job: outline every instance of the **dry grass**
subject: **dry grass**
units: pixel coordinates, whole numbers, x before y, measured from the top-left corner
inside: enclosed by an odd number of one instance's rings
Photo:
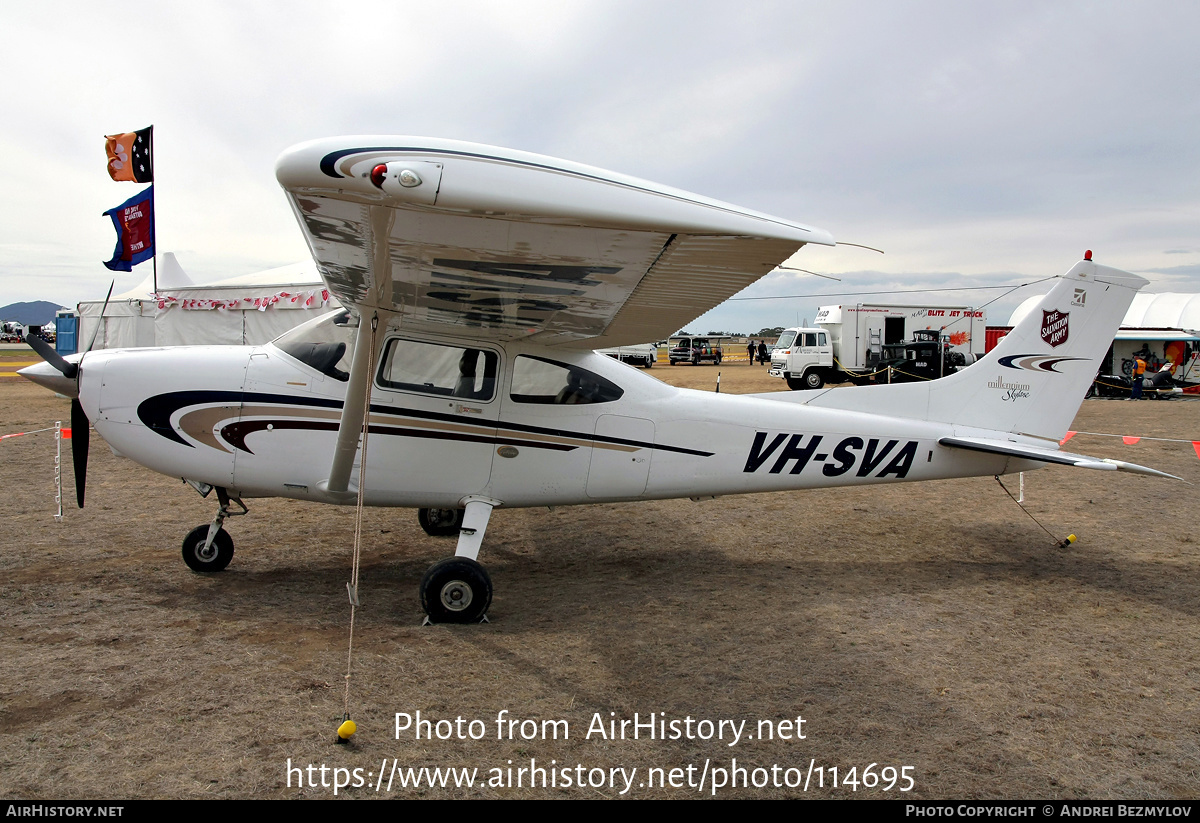
[[[87,508],[52,521],[52,439],[39,435],[0,441],[7,506],[0,603],[3,673],[0,677],[0,795],[7,798],[328,796],[330,790],[287,787],[286,761],[378,771],[384,757],[413,765],[500,767],[539,764],[668,768],[704,763],[801,766],[911,766],[919,798],[1195,798],[1200,724],[1200,549],[1194,536],[1195,487],[1155,479],[1053,468],[1026,476],[1028,509],[1057,533],[1077,532],[1078,544],[1062,551],[988,479],[872,488],[496,513],[482,554],[497,588],[489,626],[421,628],[416,587],[427,565],[452,551],[452,542],[425,537],[409,510],[368,511],[351,708],[361,730],[348,748],[331,744],[341,712],[348,618],[346,595],[353,510],[262,500],[231,527],[239,552],[227,572],[207,578],[187,571],[178,553],[183,534],[212,516],[212,504],[182,485],[114,457],[94,438]],[[805,718],[805,740],[721,742],[583,739],[594,712],[740,720]],[[504,708],[514,717],[569,720],[571,740],[416,742],[393,737],[394,712],[492,720]],[[1075,425],[1083,430],[1200,439],[1199,404],[1087,401]],[[1071,446],[1087,453],[1131,459],[1200,481],[1200,462],[1189,443],[1143,443],[1080,436]],[[1,433],[37,428],[68,416],[66,403],[31,385],[0,384]],[[392,796],[549,797],[612,796],[612,790],[478,788],[393,791]],[[758,391],[782,387],[755,367],[726,365],[722,390]],[[673,367],[652,375],[711,388],[717,368]],[[797,790],[738,788],[723,797],[795,796]],[[688,797],[696,790],[635,788],[632,797]],[[809,796],[855,796],[849,789],[810,789]]]

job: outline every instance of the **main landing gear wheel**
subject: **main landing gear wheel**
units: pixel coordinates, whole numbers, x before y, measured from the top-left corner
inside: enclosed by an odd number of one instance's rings
[[[461,528],[464,511],[460,509],[437,509],[421,508],[418,512],[418,522],[428,535],[438,537],[457,536]]]
[[[231,537],[223,528],[218,531],[212,544],[206,552],[205,545],[207,540],[209,525],[201,525],[192,530],[183,541],[182,552],[185,563],[194,571],[204,573],[223,571],[230,563],[234,554],[234,545]]]
[[[421,583],[421,604],[432,623],[476,623],[483,618],[491,604],[493,589],[490,578],[483,566],[470,558],[455,556],[439,561],[426,572]]]

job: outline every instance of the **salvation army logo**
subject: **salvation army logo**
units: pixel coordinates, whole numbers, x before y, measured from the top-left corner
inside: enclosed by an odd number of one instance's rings
[[[1040,333],[1042,340],[1052,347],[1056,347],[1066,342],[1068,338],[1068,323],[1069,313],[1065,313],[1058,310],[1049,311],[1043,310],[1043,319]]]

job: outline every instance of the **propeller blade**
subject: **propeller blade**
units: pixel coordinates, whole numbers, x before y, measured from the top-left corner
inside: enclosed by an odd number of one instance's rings
[[[88,346],[84,351],[85,354],[91,351],[95,343],[99,333],[104,324],[104,318],[106,309],[115,283],[115,278],[111,283],[99,316],[97,325],[94,331]]]
[[[71,403],[71,429],[72,455],[75,476],[78,507],[83,509],[84,503],[90,432],[90,423],[78,399],[73,399]]]
[[[40,337],[40,336],[25,336],[25,342],[48,364],[60,372],[65,378],[72,379],[76,377],[78,370],[77,364],[71,363],[64,358],[47,342]]]

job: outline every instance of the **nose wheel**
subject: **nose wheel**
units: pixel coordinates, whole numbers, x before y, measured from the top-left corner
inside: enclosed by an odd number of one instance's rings
[[[234,556],[234,546],[232,538],[223,528],[219,529],[212,541],[208,540],[210,526],[206,524],[197,527],[188,534],[183,543],[182,550],[183,559],[190,569],[196,572],[207,573],[222,571],[228,566]]]
[[[217,491],[219,506],[217,514],[211,524],[198,526],[189,532],[182,545],[183,558],[188,567],[194,571],[204,573],[218,572],[224,570],[232,560],[234,552],[233,540],[223,528],[225,518],[247,514],[248,509],[240,499],[230,497],[226,489],[218,487]],[[191,483],[203,497],[213,488],[200,484]],[[232,509],[232,504],[236,504],[242,510],[236,511]]]

